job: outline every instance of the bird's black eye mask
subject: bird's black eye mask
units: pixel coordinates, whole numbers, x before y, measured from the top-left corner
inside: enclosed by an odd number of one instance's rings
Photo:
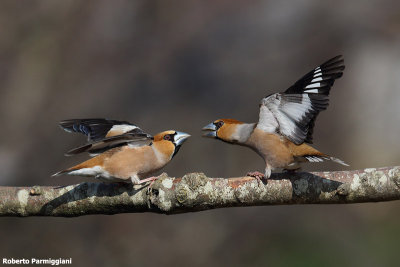
[[[175,145],[174,140],[174,136],[177,134],[175,133],[173,134],[168,134],[163,137],[164,140],[173,142]]]
[[[215,125],[216,129],[217,130],[223,126],[224,124],[224,122],[223,121],[220,121],[212,123]]]
[[[221,139],[218,135],[218,131],[224,124],[224,122],[222,121],[218,121],[213,123],[214,124],[216,128],[215,131],[215,138],[220,140],[224,142],[226,142],[225,140]]]

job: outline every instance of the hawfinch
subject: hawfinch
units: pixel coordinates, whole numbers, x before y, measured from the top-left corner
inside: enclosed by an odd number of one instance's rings
[[[280,168],[293,171],[300,168],[298,163],[309,162],[321,162],[325,160],[330,160],[343,165],[349,166],[341,160],[320,152],[306,143],[312,143],[313,128],[318,114],[327,108],[329,100],[329,93],[334,81],[342,76],[344,68],[344,61],[342,56],[336,56],[316,68],[305,75],[284,92],[271,94],[261,100],[259,118],[258,123],[246,123],[232,119],[219,119],[209,124],[202,129],[207,132],[202,136],[214,138],[230,143],[249,147],[259,154],[266,162],[265,176],[258,172],[249,173],[248,175],[258,178],[269,178],[273,169]]]
[[[149,181],[155,181],[156,177],[147,178],[162,168],[175,156],[181,146],[190,135],[185,133],[172,130],[162,132],[154,136],[148,134],[138,127],[126,121],[121,121],[101,119],[73,119],[60,122],[60,127],[69,132],[75,132],[85,134],[88,138],[88,143],[80,147],[71,150],[65,155],[72,155],[87,152],[92,156],[92,158],[68,169],[58,172],[52,176],[57,176],[63,174],[94,177],[106,182],[121,182],[139,184]]]

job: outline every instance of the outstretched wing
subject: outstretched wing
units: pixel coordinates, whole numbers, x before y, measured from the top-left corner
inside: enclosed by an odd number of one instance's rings
[[[124,121],[101,119],[72,119],[70,120],[65,120],[60,122],[60,127],[69,132],[74,132],[81,133],[87,136],[89,143],[77,148],[75,148],[67,152],[66,155],[72,155],[87,152],[91,154],[97,154],[116,147],[128,144],[136,146],[141,146],[149,144],[152,140],[152,136],[148,134],[138,127],[128,122]]]
[[[343,75],[344,65],[344,61],[342,56],[336,56],[316,68],[305,75],[283,93],[275,93],[261,100],[259,124],[256,126],[268,132],[278,132],[283,135],[296,144],[300,144],[304,142],[312,143],[312,136],[314,124],[317,116],[321,111],[326,109],[329,103],[329,92],[335,81]]]

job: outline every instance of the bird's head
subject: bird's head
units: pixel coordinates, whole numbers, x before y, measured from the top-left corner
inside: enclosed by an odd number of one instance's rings
[[[154,136],[154,140],[153,142],[157,147],[163,154],[171,156],[171,158],[174,157],[179,150],[181,146],[190,136],[190,135],[186,133],[173,130],[170,130],[162,132]]]
[[[203,137],[215,138],[224,141],[231,143],[235,143],[239,141],[236,134],[239,127],[244,124],[243,122],[233,119],[218,119],[202,128],[204,132]]]

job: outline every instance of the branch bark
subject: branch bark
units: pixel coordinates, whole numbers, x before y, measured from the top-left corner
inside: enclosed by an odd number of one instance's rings
[[[228,178],[210,178],[201,173],[193,173],[187,174],[181,178],[172,178],[164,173],[153,185],[149,193],[148,186],[123,184],[84,183],[62,187],[36,186],[30,187],[0,187],[0,216],[51,216],[72,217],[93,214],[106,214],[150,212],[170,214],[199,211],[218,208],[290,204],[333,204],[387,201],[400,199],[400,166],[350,171],[299,173],[285,173],[273,174],[270,180],[264,183],[258,183],[256,179],[250,177]]]

